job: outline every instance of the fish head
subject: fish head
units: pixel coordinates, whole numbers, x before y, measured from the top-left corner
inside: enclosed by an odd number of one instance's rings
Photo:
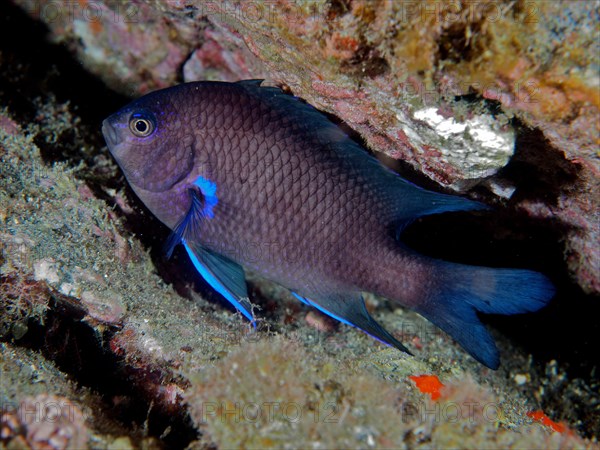
[[[189,116],[188,105],[190,101],[182,90],[171,88],[148,94],[134,101],[103,121],[102,131],[109,150],[123,171],[129,183],[139,195],[140,190],[156,193],[168,191],[191,172],[194,162],[194,130],[183,119]]]

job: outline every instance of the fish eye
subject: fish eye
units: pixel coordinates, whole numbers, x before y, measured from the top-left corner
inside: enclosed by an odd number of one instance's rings
[[[146,137],[153,133],[155,126],[154,119],[145,113],[134,113],[131,117],[129,122],[129,126],[131,131],[135,136],[140,137]]]

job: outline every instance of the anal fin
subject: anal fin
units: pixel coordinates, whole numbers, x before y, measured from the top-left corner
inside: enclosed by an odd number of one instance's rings
[[[370,316],[366,308],[363,297],[360,293],[320,295],[309,298],[301,296],[297,293],[293,293],[298,299],[307,304],[316,308],[322,312],[345,324],[358,328],[386,345],[392,346],[410,355],[413,355],[404,345],[395,338],[377,322]]]

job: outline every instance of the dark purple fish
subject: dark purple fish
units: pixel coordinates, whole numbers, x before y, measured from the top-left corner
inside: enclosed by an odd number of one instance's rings
[[[136,194],[161,221],[173,230],[168,252],[181,242],[201,275],[251,321],[255,321],[248,297],[243,267],[250,268],[291,290],[302,301],[401,350],[409,351],[369,315],[360,292],[368,291],[384,296],[420,313],[458,341],[473,357],[490,368],[499,367],[499,354],[493,340],[478,318],[476,313],[513,314],[535,311],[544,306],[555,293],[552,284],[541,274],[527,270],[495,269],[462,265],[428,258],[398,243],[401,229],[419,216],[450,211],[481,209],[485,206],[467,199],[431,192],[412,185],[384,167],[317,110],[276,88],[260,86],[260,81],[251,80],[237,83],[203,82],[184,84],[145,95],[103,121],[103,133],[109,148]]]

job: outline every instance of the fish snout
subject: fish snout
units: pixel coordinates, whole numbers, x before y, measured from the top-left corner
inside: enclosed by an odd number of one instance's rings
[[[113,125],[109,122],[109,118],[103,121],[102,128],[102,132],[106,142],[111,151],[120,141],[118,134],[116,130]]]

